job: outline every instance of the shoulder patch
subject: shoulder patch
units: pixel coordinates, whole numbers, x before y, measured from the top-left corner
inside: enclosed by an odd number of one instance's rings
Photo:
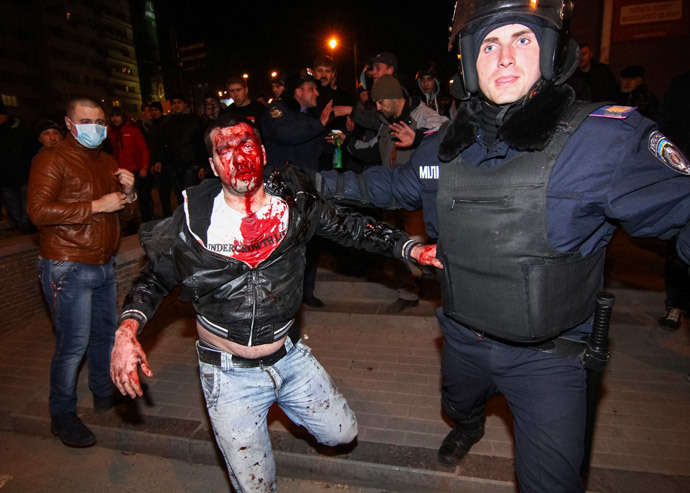
[[[669,168],[679,173],[686,175],[690,175],[690,164],[687,159],[679,149],[660,132],[656,130],[649,135],[648,148],[652,154]]]
[[[280,118],[282,115],[282,111],[278,108],[277,107],[273,107],[270,112],[271,119],[272,118]]]
[[[635,107],[617,105],[608,105],[600,108],[589,115],[591,116],[608,118],[621,119],[625,119],[637,108]]]

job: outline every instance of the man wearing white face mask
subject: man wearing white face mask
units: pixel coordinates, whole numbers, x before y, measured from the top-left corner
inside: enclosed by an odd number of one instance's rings
[[[114,388],[109,375],[110,355],[117,327],[116,284],[113,260],[119,237],[118,212],[130,220],[135,211],[134,175],[120,167],[112,156],[99,149],[107,134],[104,110],[90,98],[75,98],[68,103],[65,121],[68,131],[64,140],[37,155],[32,165],[29,181],[27,211],[33,222],[40,230],[39,276],[56,329],[56,347],[51,364],[49,408],[51,416],[51,431],[70,447],[87,447],[96,443],[96,437],[76,416],[78,367],[86,354],[89,373],[89,387],[93,395],[94,408],[98,411],[112,408]]]

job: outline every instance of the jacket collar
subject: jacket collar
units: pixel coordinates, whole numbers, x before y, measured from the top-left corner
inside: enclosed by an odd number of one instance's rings
[[[191,232],[196,236],[206,245],[207,241],[207,234],[213,209],[214,200],[222,190],[220,179],[205,179],[199,185],[187,188],[183,193],[184,197],[184,210],[187,224]],[[290,206],[294,203],[294,191],[297,184],[294,179],[294,173],[286,173],[285,170],[295,169],[292,165],[286,165],[282,174],[277,170],[264,178],[265,193],[283,198]]]
[[[566,84],[556,86],[550,83],[545,85],[522,107],[513,114],[499,129],[497,138],[512,147],[520,151],[536,151],[543,150],[555,133],[558,124],[564,113],[574,100],[574,91]],[[478,96],[474,97],[460,106],[457,115],[448,126],[439,146],[439,159],[443,162],[451,161],[477,140],[481,108],[481,102]]]
[[[59,142],[58,145],[64,145],[64,146],[87,156],[94,156],[98,154],[101,150],[102,144],[95,148],[89,148],[84,146],[76,140],[70,131],[68,130],[63,141]]]

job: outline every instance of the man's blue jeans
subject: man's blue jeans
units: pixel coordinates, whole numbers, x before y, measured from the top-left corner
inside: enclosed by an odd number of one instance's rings
[[[51,362],[49,406],[51,417],[76,411],[77,398],[76,389],[79,365],[86,353],[89,376],[89,388],[94,395],[101,397],[110,397],[114,389],[109,373],[110,357],[117,325],[116,292],[116,282],[113,258],[105,265],[92,265],[71,261],[56,261],[40,258],[39,263],[39,278],[54,321],[56,333],[56,348]]]
[[[275,473],[275,463],[266,420],[269,407],[276,402],[292,421],[304,427],[321,443],[331,446],[350,442],[357,436],[357,422],[344,397],[335,386],[324,369],[312,355],[310,348],[300,341],[295,346],[288,337],[285,345],[289,353],[273,366],[260,368],[233,368],[229,353],[223,353],[222,366],[215,366],[199,361],[201,382],[216,440],[225,458],[233,487],[239,492],[252,491],[270,492],[276,490]]]

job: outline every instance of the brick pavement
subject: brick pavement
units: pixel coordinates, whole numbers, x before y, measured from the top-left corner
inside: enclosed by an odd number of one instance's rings
[[[461,479],[493,492],[511,486],[513,448],[510,413],[504,399],[497,395],[490,403],[486,434],[462,465],[456,469],[435,465],[434,452],[450,427],[441,416],[439,367],[441,336],[432,312],[439,300],[433,297],[398,316],[383,315],[383,308],[396,297],[390,286],[341,276],[321,270],[316,294],[329,304],[326,310],[304,310],[300,323],[308,343],[348,399],[360,422],[358,446],[335,458],[316,455],[314,445],[277,409],[268,416],[280,467],[302,468],[305,476],[340,468],[350,480],[371,481],[372,470],[395,491],[408,491],[383,465],[407,466],[429,490],[444,491]],[[686,379],[690,361],[687,321],[680,331],[669,333],[655,327],[663,302],[663,293],[614,286],[617,299],[611,328],[612,358],[607,368],[594,445],[591,488],[600,491],[618,491],[611,485],[629,481],[626,492],[655,490],[686,491],[690,486],[690,383]],[[169,297],[142,338],[155,376],[149,380],[148,400],[137,403],[136,424],[121,425],[122,416],[103,417],[92,414],[84,370],[79,383],[80,410],[105,446],[135,449],[207,462],[217,462],[201,395],[193,343],[195,339],[191,308]],[[38,313],[23,327],[0,336],[0,428],[40,434],[48,434],[47,403],[49,362],[54,341],[51,324],[44,313]],[[170,440],[156,444],[160,436],[167,436]]]

